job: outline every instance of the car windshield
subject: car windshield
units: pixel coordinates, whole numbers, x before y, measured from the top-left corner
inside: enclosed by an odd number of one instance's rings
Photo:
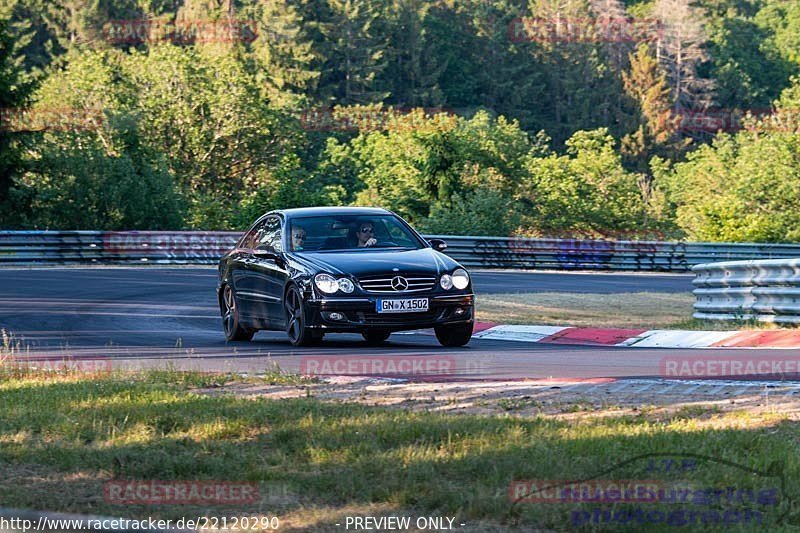
[[[398,248],[409,249],[419,249],[425,245],[417,238],[400,219],[392,215],[330,215],[326,216],[300,217],[291,219],[289,227],[290,235],[290,249],[295,252]]]

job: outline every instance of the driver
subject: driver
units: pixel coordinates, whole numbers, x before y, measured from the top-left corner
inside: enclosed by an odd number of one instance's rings
[[[356,245],[358,247],[369,247],[373,246],[377,243],[377,239],[375,238],[374,223],[368,220],[362,220],[357,224],[356,229],[355,236],[357,240]]]

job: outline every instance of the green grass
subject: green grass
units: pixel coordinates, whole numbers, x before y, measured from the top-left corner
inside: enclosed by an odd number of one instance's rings
[[[258,379],[263,381],[270,385],[290,385],[299,386],[317,383],[320,382],[319,378],[310,376],[305,376],[298,374],[284,371],[276,364],[269,368],[268,368],[264,374],[260,375]]]
[[[646,453],[696,453],[771,473],[758,475],[712,460],[699,461],[696,472],[658,474],[662,480],[688,482],[694,486],[751,488],[776,485],[781,474],[789,481],[788,494],[799,495],[800,453],[797,422],[782,414],[727,415],[704,410],[701,422],[691,410],[663,419],[646,413],[621,416],[596,416],[582,403],[575,405],[576,418],[456,415],[320,401],[312,398],[277,400],[194,393],[193,388],[210,384],[209,376],[162,371],[136,375],[112,375],[84,379],[67,376],[29,377],[0,380],[0,505],[132,517],[178,518],[194,514],[277,514],[297,531],[327,527],[347,514],[446,515],[473,526],[473,530],[531,529],[576,530],[569,518],[576,505],[511,503],[506,492],[514,479],[583,479],[597,475],[604,479],[654,479],[644,459],[605,471],[626,459]],[[283,497],[257,506],[207,509],[184,505],[122,506],[104,502],[102,486],[109,479],[208,480],[260,483],[267,495],[280,486]],[[765,513],[786,510],[786,500],[779,507],[761,508]],[[737,530],[735,525],[717,529]]]
[[[480,295],[476,300],[478,320],[508,324],[531,324],[597,327],[663,328],[691,318],[694,296],[689,293],[651,293],[647,292],[612,294],[578,293],[554,293],[517,293]]]
[[[497,406],[506,411],[515,411],[533,407],[540,408],[542,405],[540,401],[526,397],[520,398],[503,398],[498,400]]]

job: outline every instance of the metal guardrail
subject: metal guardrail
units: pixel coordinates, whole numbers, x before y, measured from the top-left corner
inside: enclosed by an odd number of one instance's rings
[[[47,263],[70,264],[158,263],[163,264],[193,264],[214,263],[225,253],[232,248],[241,233],[235,232],[191,232],[157,231],[104,232],[92,231],[0,231],[0,264],[20,264],[25,265]]]
[[[751,244],[592,240],[515,238],[430,235],[426,238],[442,238],[448,242],[447,253],[467,267],[551,269],[568,270],[573,269],[684,272],[697,264],[722,261],[765,259],[782,259],[800,257],[800,245],[786,244]],[[73,231],[0,231],[0,264],[10,265],[55,264],[130,264],[134,263],[179,264],[211,264],[232,247],[241,233],[235,232],[127,231],[121,232]]]
[[[787,260],[766,260],[723,262],[697,265],[692,268],[697,277],[693,281],[696,300],[694,317],[700,319],[718,320],[753,319],[764,322],[787,323],[800,323],[800,258]]]
[[[684,272],[690,270],[693,265],[710,262],[746,259],[787,258],[800,257],[800,245],[783,244],[731,243],[692,243],[686,242],[587,240],[445,236],[426,236],[441,238],[448,242],[447,253],[467,266],[510,268],[528,268],[565,270],[578,269]]]

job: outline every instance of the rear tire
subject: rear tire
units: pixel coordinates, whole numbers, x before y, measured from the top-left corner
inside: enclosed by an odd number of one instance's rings
[[[233,289],[230,285],[225,285],[223,289],[222,302],[221,301],[223,326],[227,341],[250,341],[257,330],[246,328],[241,325],[239,314],[239,309]]]
[[[474,323],[470,322],[466,324],[462,324],[443,326],[437,326],[434,328],[436,336],[441,345],[448,347],[460,347],[465,345],[470,341],[473,331]]]
[[[308,328],[305,323],[305,316],[302,296],[299,290],[296,286],[292,286],[287,291],[284,303],[284,308],[286,316],[286,332],[292,345],[297,346],[308,346],[321,340],[322,336]]]
[[[391,331],[381,330],[369,330],[362,332],[362,336],[369,345],[378,345],[382,343],[388,339],[391,334]]]

